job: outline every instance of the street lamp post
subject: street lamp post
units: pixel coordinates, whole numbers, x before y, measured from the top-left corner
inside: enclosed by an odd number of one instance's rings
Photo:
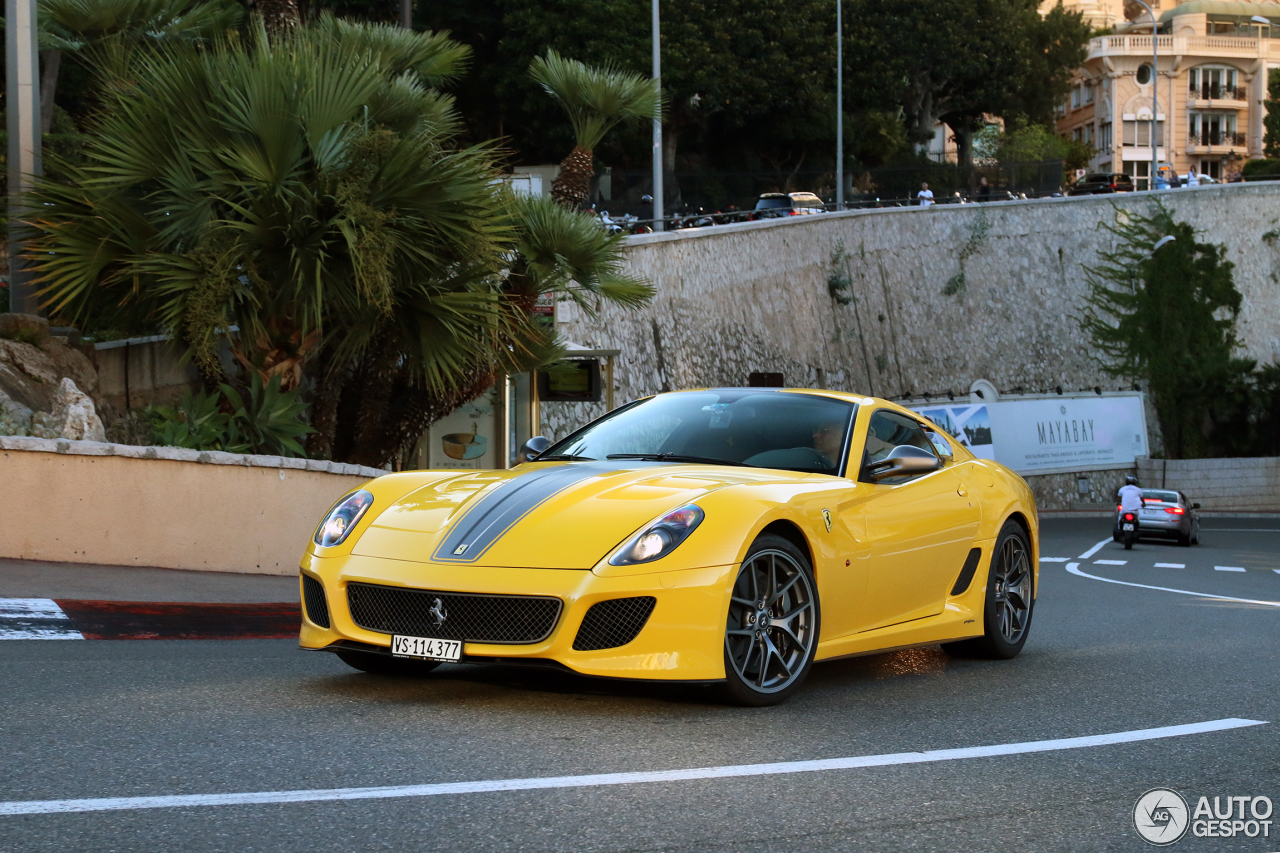
[[[6,0],[6,43],[8,166],[8,246],[10,311],[14,313],[36,313],[36,307],[31,284],[31,275],[22,256],[24,231],[20,223],[24,213],[19,199],[22,192],[30,189],[33,177],[42,174],[40,99],[38,74],[37,16],[35,0]]]
[[[1153,92],[1151,137],[1150,141],[1152,150],[1151,171],[1149,179],[1149,189],[1155,190],[1158,167],[1157,132],[1158,98],[1158,22],[1151,7],[1141,0],[1133,0],[1146,9],[1151,17],[1152,23],[1153,54],[1152,77],[1152,84]]]
[[[664,230],[664,184],[661,115],[653,120],[652,138],[653,154],[652,168],[653,172],[653,228],[655,232]],[[661,91],[660,32],[659,0],[652,0],[652,76],[656,90]]]
[[[836,0],[836,44],[837,48],[836,67],[836,94],[837,98],[836,113],[837,154],[836,167],[836,179],[837,183],[836,200],[836,211],[844,211],[844,201],[843,124],[842,71],[842,0]]]

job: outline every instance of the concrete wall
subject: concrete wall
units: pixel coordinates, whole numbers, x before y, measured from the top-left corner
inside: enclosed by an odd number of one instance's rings
[[[5,494],[5,508],[0,528],[0,558],[290,575],[296,572],[301,555],[320,518],[341,495],[383,472],[358,466],[311,460],[28,438],[0,437],[0,494]]]
[[[98,374],[98,385],[95,396],[99,402],[121,410],[175,402],[186,390],[199,386],[199,376],[193,365],[181,363],[179,348],[168,338],[153,337],[108,342],[82,348],[93,362]]]
[[[745,386],[751,372],[782,372],[787,385],[833,388],[894,398],[924,393],[965,395],[974,379],[986,378],[1002,391],[1117,389],[1123,381],[1105,375],[1077,321],[1088,289],[1084,268],[1116,242],[1103,225],[1114,222],[1119,211],[1149,212],[1157,196],[1182,220],[1201,230],[1204,242],[1225,243],[1244,302],[1238,323],[1243,355],[1268,364],[1280,356],[1280,241],[1263,237],[1280,229],[1280,183],[1253,183],[1154,193],[859,211],[629,237],[628,268],[657,286],[656,300],[640,313],[607,308],[596,322],[568,303],[558,306],[557,323],[567,339],[592,348],[623,350],[614,375],[618,403],[664,390],[722,385]],[[544,404],[543,433],[555,438],[603,413],[603,404]],[[841,267],[852,281],[850,304],[840,304],[829,292],[833,253],[841,243],[850,257]],[[1042,483],[1045,500],[1064,509],[1076,499],[1073,474]],[[1148,410],[1153,450],[1161,446],[1155,414]]]
[[[1214,511],[1271,512],[1280,511],[1280,458],[1234,458],[1195,460],[1139,460],[1137,477],[1144,488],[1167,488],[1183,491],[1191,501],[1201,504],[1202,509]]]

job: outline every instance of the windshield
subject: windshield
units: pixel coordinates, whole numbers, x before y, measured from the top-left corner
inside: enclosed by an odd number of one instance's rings
[[[585,427],[554,445],[538,458],[604,459],[615,458],[669,458],[673,461],[700,461],[818,473],[841,476],[848,434],[856,408],[852,403],[811,395],[759,389],[719,389],[715,390],[660,395],[627,407]]]

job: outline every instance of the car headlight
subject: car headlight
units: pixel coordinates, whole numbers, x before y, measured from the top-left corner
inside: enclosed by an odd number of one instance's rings
[[[333,547],[343,543],[374,501],[372,494],[364,490],[359,490],[342,499],[326,516],[319,526],[314,536],[314,543],[323,547]]]
[[[667,555],[689,536],[704,518],[704,513],[698,506],[689,504],[672,511],[647,527],[619,549],[609,561],[609,565],[622,566],[651,562]]]

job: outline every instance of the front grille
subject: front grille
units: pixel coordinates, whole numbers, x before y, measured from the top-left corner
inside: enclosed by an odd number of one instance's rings
[[[559,598],[444,592],[352,583],[347,586],[348,603],[353,621],[360,627],[380,633],[430,637],[482,643],[509,644],[527,644],[539,642],[549,636],[560,615],[562,604]]]
[[[982,549],[974,548],[969,553],[951,592],[952,597],[958,595],[966,591],[971,583],[979,563]]]
[[[607,600],[596,603],[587,611],[572,647],[576,651],[592,651],[620,647],[634,640],[647,622],[656,604],[656,598],[649,596]]]
[[[326,629],[330,628],[330,620],[326,595],[322,583],[318,580],[304,573],[302,576],[303,596],[306,616],[313,624]]]

